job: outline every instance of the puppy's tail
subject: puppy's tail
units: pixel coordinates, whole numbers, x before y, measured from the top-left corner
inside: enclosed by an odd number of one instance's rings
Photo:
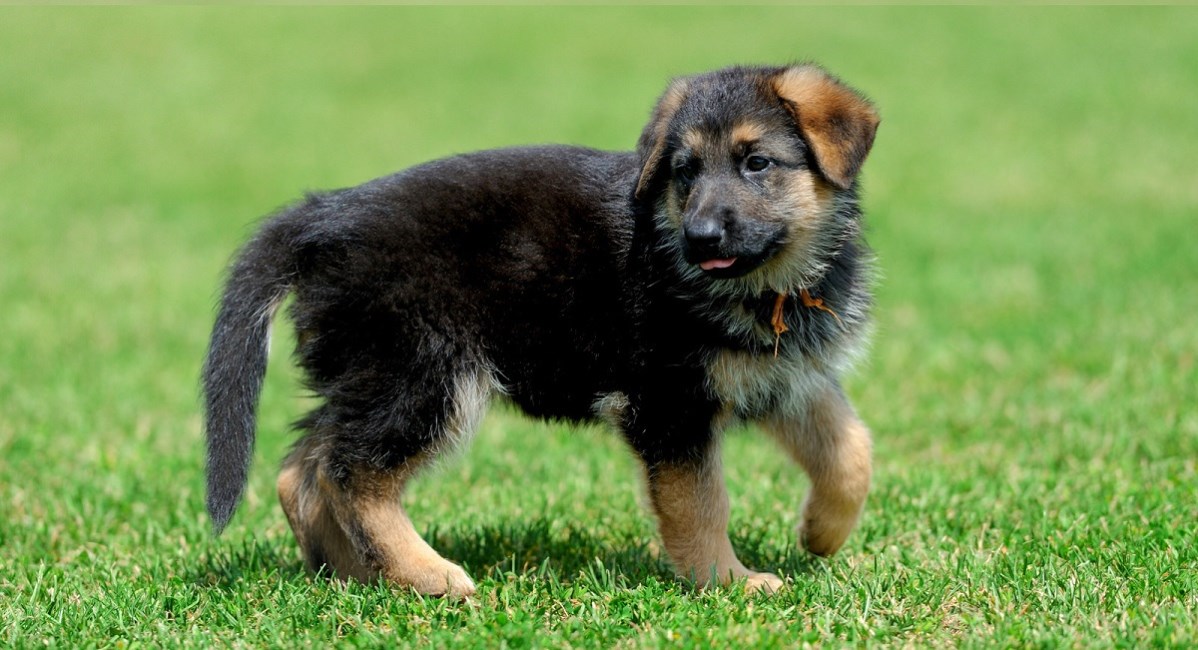
[[[296,275],[295,256],[292,252],[294,213],[281,215],[268,222],[239,253],[230,267],[202,373],[202,385],[207,443],[207,508],[217,534],[222,531],[232,516],[244,492],[254,444],[257,404],[267,365],[270,324],[276,310],[291,289]]]

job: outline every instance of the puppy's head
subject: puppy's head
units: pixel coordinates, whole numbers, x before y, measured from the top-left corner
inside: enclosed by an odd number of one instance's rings
[[[771,289],[782,291],[814,284],[825,271],[830,258],[845,240],[856,235],[855,179],[872,145],[879,119],[869,101],[816,66],[800,65],[784,68],[732,68],[675,81],[662,96],[637,145],[642,167],[636,190],[637,199],[652,201],[682,270],[756,290]]]

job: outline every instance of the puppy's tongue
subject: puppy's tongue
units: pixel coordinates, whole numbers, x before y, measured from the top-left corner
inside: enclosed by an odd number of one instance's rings
[[[734,258],[720,259],[713,259],[698,263],[702,270],[709,271],[715,269],[721,269],[730,267],[735,263],[737,258],[733,257]]]

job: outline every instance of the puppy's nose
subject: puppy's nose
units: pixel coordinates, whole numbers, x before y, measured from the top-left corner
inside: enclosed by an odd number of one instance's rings
[[[689,245],[696,249],[713,251],[718,248],[725,234],[725,224],[723,218],[693,218],[684,223],[684,234]]]

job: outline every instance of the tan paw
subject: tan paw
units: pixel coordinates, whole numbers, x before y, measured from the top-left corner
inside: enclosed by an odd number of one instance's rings
[[[458,599],[464,599],[476,593],[477,588],[473,581],[465,571],[456,565],[452,565],[456,572],[447,576],[447,588],[444,594],[447,597]]]
[[[840,549],[855,526],[856,517],[852,517],[833,522],[825,521],[814,521],[806,517],[797,530],[799,543],[803,549],[818,556],[825,557],[833,555]]]
[[[773,594],[778,592],[783,588],[785,584],[783,580],[774,574],[762,572],[748,574],[745,580],[745,591],[748,593],[756,593]]]
[[[444,561],[418,573],[401,576],[389,577],[392,582],[402,586],[407,586],[419,593],[432,596],[444,596],[456,599],[461,599],[473,595],[476,591],[476,586],[467,573],[459,566],[448,561]]]

